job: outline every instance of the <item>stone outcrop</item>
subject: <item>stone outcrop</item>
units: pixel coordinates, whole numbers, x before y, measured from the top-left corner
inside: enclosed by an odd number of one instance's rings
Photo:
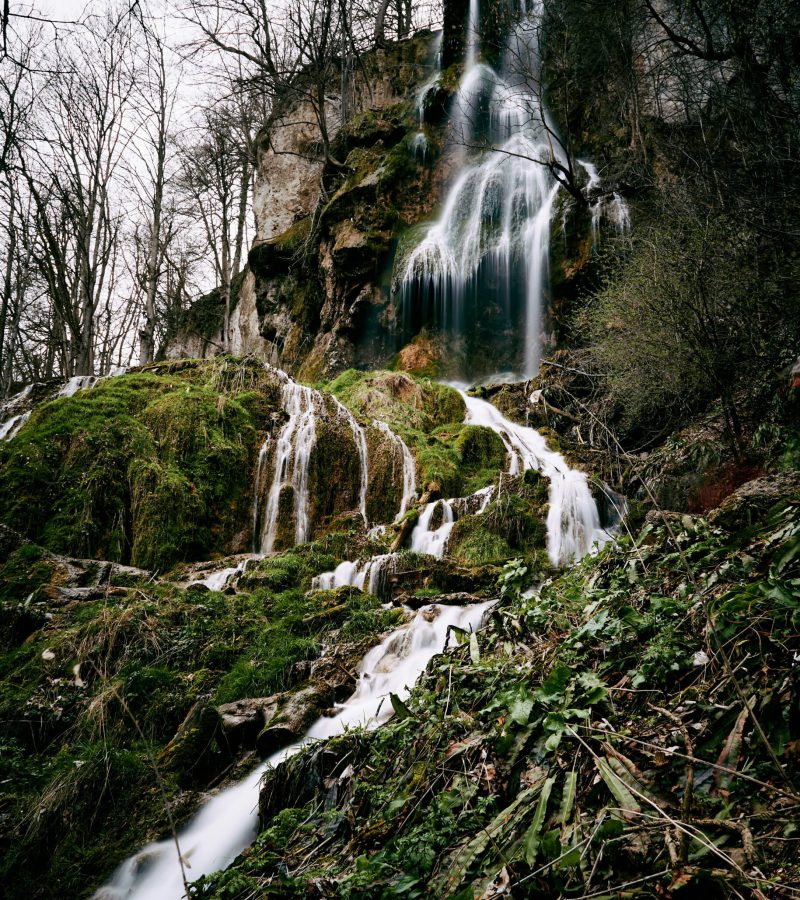
[[[411,139],[420,127],[417,100],[418,89],[432,76],[433,36],[429,31],[367,54],[355,79],[350,117],[343,126],[339,119],[339,98],[331,93],[325,112],[331,141],[329,160],[321,150],[320,132],[312,109],[301,101],[275,114],[260,133],[253,208],[257,229],[247,269],[235,285],[228,341],[222,333],[222,296],[213,292],[195,305],[166,351],[169,358],[217,355],[226,345],[236,354],[254,354],[308,380],[333,375],[352,365],[374,366],[387,361],[395,351],[392,333],[393,311],[387,279],[396,242],[406,228],[425,218],[437,197],[441,171],[415,157]],[[434,160],[438,126],[430,125],[428,158]],[[355,340],[369,333],[370,341]]]

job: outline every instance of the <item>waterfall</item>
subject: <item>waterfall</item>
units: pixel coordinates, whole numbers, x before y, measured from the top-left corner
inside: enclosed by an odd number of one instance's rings
[[[610,537],[601,527],[599,513],[584,473],[570,468],[562,456],[548,448],[544,438],[534,429],[516,424],[507,418],[492,404],[459,391],[467,408],[466,422],[490,428],[499,435],[509,454],[508,474],[515,475],[530,469],[537,470],[550,480],[547,528],[548,555],[554,566],[563,566],[583,557],[596,544],[602,546]]]
[[[80,390],[94,387],[100,379],[97,376],[89,375],[83,376],[73,376],[61,387],[55,396],[58,397],[72,397]]]
[[[289,476],[293,489],[293,503],[295,522],[295,544],[305,543],[308,537],[308,470],[311,453],[316,441],[316,419],[315,402],[318,396],[316,392],[287,378],[283,391],[283,407],[289,417],[279,434],[276,443],[273,477],[267,499],[261,534],[260,551],[266,554],[273,552],[279,521],[281,489]]]
[[[31,415],[31,410],[12,416],[8,419],[0,424],[0,441],[9,441],[14,438]]]
[[[439,558],[443,557],[446,549],[447,542],[455,522],[452,500],[437,500],[426,505],[421,514],[417,523],[412,531],[410,545],[413,552],[430,555]],[[431,528],[432,519],[437,509],[441,511],[441,523],[436,528]]]
[[[366,499],[368,483],[368,449],[364,430],[347,407],[342,404],[335,396],[331,395],[336,406],[338,414],[345,419],[351,430],[359,459],[360,477],[359,502],[359,510],[365,523],[368,524],[366,505]]]
[[[204,578],[190,582],[189,587],[196,585],[203,585],[212,591],[221,591],[227,586],[229,581],[235,576],[245,572],[250,559],[243,560],[234,567],[227,567],[212,572]]]
[[[613,225],[618,235],[630,231],[630,214],[627,204],[618,192],[602,193],[600,176],[595,164],[585,160],[576,160],[586,174],[588,180],[584,190],[590,204],[592,241],[594,245],[599,241],[601,221],[605,220]]]
[[[260,518],[259,520],[260,506],[261,488],[266,467],[269,447],[272,439],[268,436],[260,448],[256,469],[254,487],[252,510],[252,536],[253,552],[258,553],[260,549]]]
[[[388,575],[395,570],[398,558],[397,554],[389,553],[373,557],[363,563],[344,561],[339,564],[335,570],[318,575],[312,581],[311,590],[330,590],[345,586],[351,586],[368,592],[382,599],[388,599]]]
[[[431,319],[445,331],[462,337],[473,324],[481,323],[481,304],[497,302],[509,323],[522,327],[523,336],[518,361],[523,374],[530,377],[539,365],[544,291],[549,277],[547,268],[551,210],[558,188],[548,166],[555,159],[551,131],[533,86],[538,68],[534,12],[515,29],[508,43],[501,73],[480,61],[478,0],[471,0],[468,20],[465,71],[453,108],[452,123],[456,141],[469,148],[473,143],[485,143],[489,148],[464,168],[447,195],[439,220],[430,225],[422,241],[408,254],[400,280],[403,327],[412,329]]]
[[[263,478],[272,439],[268,438],[261,448],[256,469],[252,517],[253,521],[253,546],[256,553],[269,554],[273,552],[279,526],[281,489],[287,484],[291,484],[293,491],[293,510],[295,525],[295,544],[305,544],[310,538],[308,478],[311,455],[317,442],[317,418],[327,416],[326,398],[314,389],[299,384],[279,369],[274,372],[283,381],[282,406],[289,418],[279,432],[273,453],[273,473],[263,514],[260,507]],[[330,396],[338,418],[344,421],[351,432],[359,462],[359,484],[358,507],[363,520],[367,523],[366,501],[369,475],[368,452],[365,431],[347,407],[335,397]]]
[[[445,648],[451,627],[471,631],[478,629],[491,602],[464,607],[429,605],[419,610],[410,622],[390,633],[382,642],[367,653],[360,664],[357,688],[348,700],[339,706],[335,716],[320,716],[301,740],[272,755],[243,780],[217,794],[205,803],[179,834],[179,842],[188,880],[226,868],[256,837],[259,783],[265,771],[295,754],[310,742],[329,738],[357,726],[373,729],[390,718],[393,712],[389,697],[392,692],[404,699],[433,656]],[[175,843],[170,839],[145,846],[122,864],[111,881],[92,895],[94,900],[180,900],[184,895],[184,886]]]
[[[427,554],[439,558],[444,556],[452,529],[456,521],[460,516],[469,514],[482,515],[495,495],[495,487],[490,485],[467,497],[433,501],[424,508],[411,534],[410,547],[412,551]],[[442,506],[442,522],[434,529],[431,526],[437,506]]]
[[[466,31],[466,55],[465,66],[466,70],[472,69],[476,64],[480,47],[480,15],[479,0],[470,0],[469,7]]]
[[[402,461],[403,481],[403,493],[399,510],[394,519],[395,524],[403,518],[411,503],[416,499],[416,470],[412,454],[405,442],[400,436],[394,433],[386,423],[376,420],[372,425],[387,436],[400,451]]]
[[[74,376],[68,380],[51,395],[50,399],[66,398],[74,396],[78,391],[93,387],[102,380],[126,373],[125,367],[113,367],[106,376]],[[0,441],[8,441],[14,438],[31,415],[31,409],[14,414],[0,422]],[[5,416],[26,401],[37,383],[31,383],[18,393],[0,405],[0,416]]]

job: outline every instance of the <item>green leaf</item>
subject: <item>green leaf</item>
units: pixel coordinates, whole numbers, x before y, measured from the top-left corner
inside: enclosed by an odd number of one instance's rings
[[[567,667],[559,664],[536,691],[534,695],[537,700],[545,704],[551,704],[560,701],[564,699],[565,689],[571,675],[571,670]]]
[[[515,700],[510,709],[509,713],[511,718],[519,725],[526,725],[533,707],[533,700],[529,697]]]
[[[473,664],[477,665],[480,660],[480,652],[478,643],[477,634],[473,632],[470,635],[470,657]]]
[[[607,696],[607,686],[594,672],[588,671],[580,674],[578,678],[578,682],[585,692],[586,698],[586,702],[591,705],[599,702]]]
[[[549,777],[542,787],[532,824],[526,833],[523,841],[525,849],[525,860],[530,866],[535,862],[540,843],[540,835],[545,818],[550,794],[555,781],[555,777]]]
[[[567,824],[573,808],[576,794],[577,774],[575,771],[571,771],[566,774],[562,794],[562,798],[558,816],[558,822],[563,826]]]
[[[394,693],[390,693],[390,701],[396,716],[401,721],[409,718],[413,718],[413,715],[405,703]]]
[[[795,536],[793,540],[788,541],[787,544],[777,556],[774,561],[773,566],[774,570],[778,573],[782,572],[785,567],[791,563],[800,552],[800,536]]]
[[[638,802],[625,784],[614,772],[607,761],[598,759],[596,764],[602,778],[622,810],[629,813],[642,811]]]

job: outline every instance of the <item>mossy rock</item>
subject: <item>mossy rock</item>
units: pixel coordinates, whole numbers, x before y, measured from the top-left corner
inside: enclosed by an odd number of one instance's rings
[[[399,433],[410,430],[428,430],[447,423],[464,421],[465,407],[462,399],[455,390],[424,378],[416,378],[405,373],[382,371],[366,373],[348,369],[325,387],[333,393],[349,407],[365,418],[382,420]]]
[[[206,558],[226,550],[249,521],[251,476],[263,421],[280,397],[275,376],[258,363],[226,359],[203,362],[157,364],[145,370],[103,380],[94,388],[36,406],[26,427],[14,440],[0,446],[0,522],[55,552],[78,557],[96,557],[163,570],[182,559]]]
[[[448,556],[465,565],[499,564],[513,557],[534,556],[546,546],[546,479],[539,477],[534,485],[529,486],[525,477],[518,479],[495,500],[479,515],[469,515],[459,518],[454,525],[448,545]]]
[[[273,238],[255,243],[248,254],[248,264],[253,272],[259,277],[270,277],[283,274],[287,274],[300,255],[311,231],[311,217],[303,217],[295,222],[285,231]]]

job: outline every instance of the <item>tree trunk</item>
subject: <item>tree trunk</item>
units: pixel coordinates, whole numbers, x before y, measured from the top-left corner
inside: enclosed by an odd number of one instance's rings
[[[381,47],[385,44],[385,20],[389,5],[392,0],[381,0],[376,16],[374,31],[374,42],[376,46]]]

